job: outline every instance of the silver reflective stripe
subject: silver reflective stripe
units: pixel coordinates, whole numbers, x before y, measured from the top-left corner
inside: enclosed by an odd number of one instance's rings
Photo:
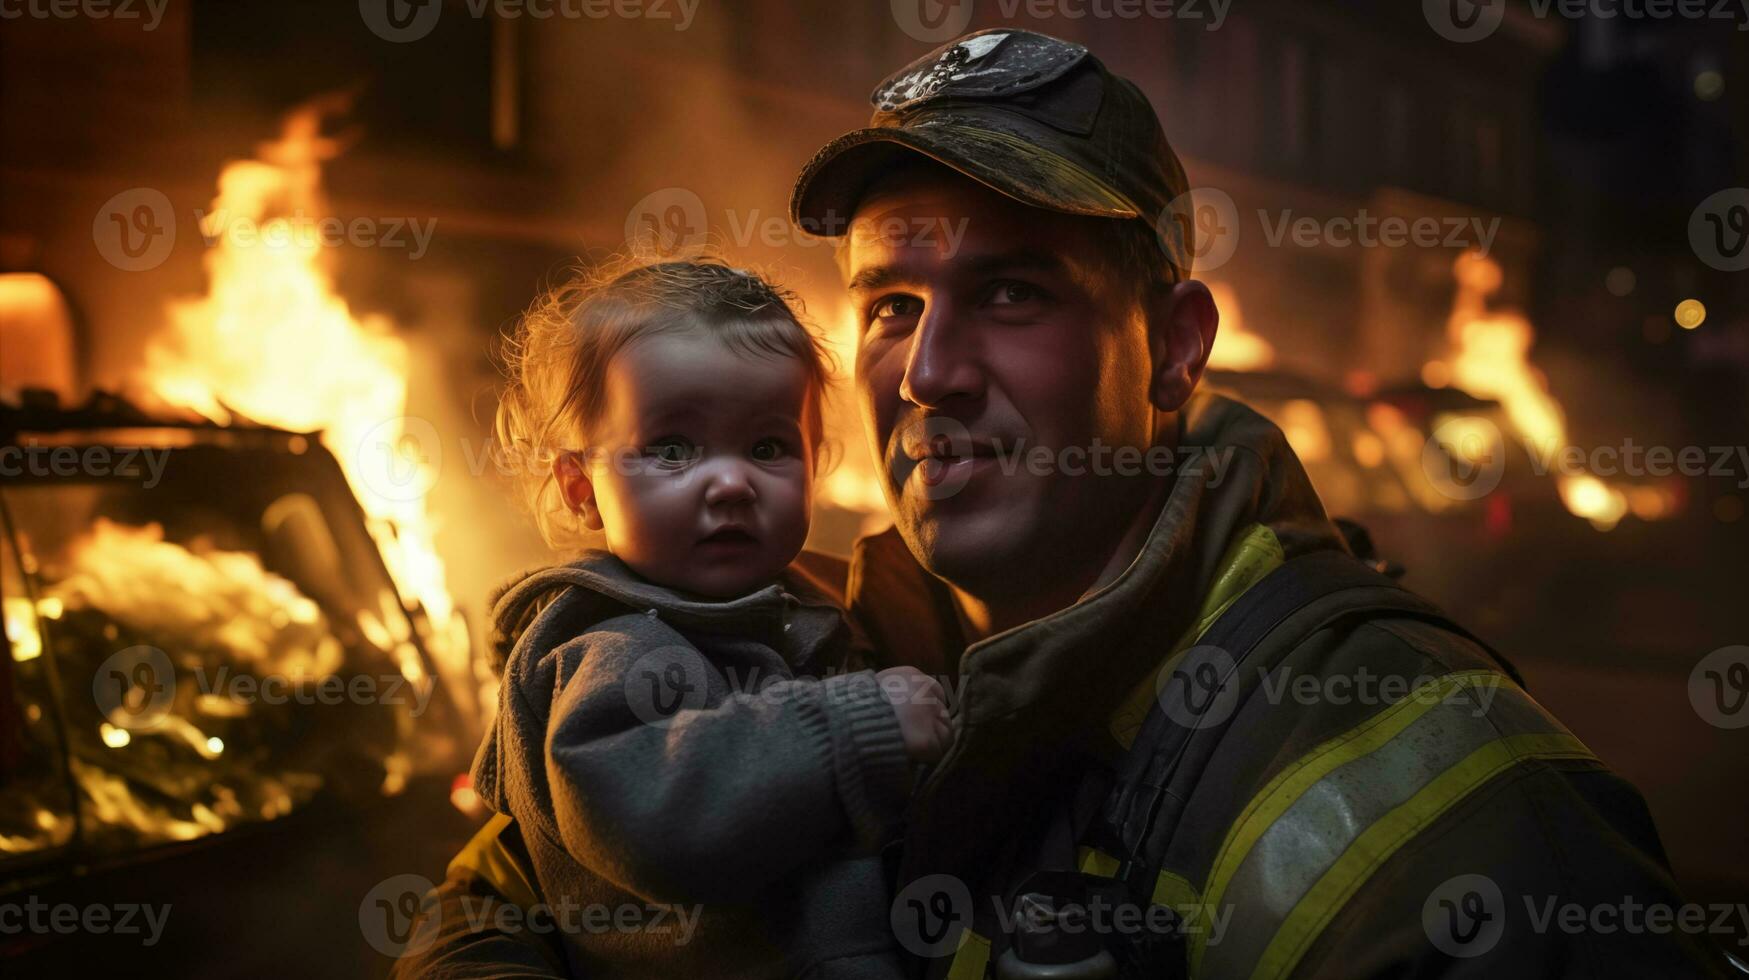
[[[1567,735],[1564,729],[1509,680],[1487,672],[1472,672],[1440,679],[1381,712],[1355,730],[1314,750],[1271,782],[1235,824],[1209,878],[1207,901],[1232,913],[1218,943],[1212,939],[1192,950],[1195,977],[1250,977],[1263,965],[1264,955],[1301,902],[1366,831],[1483,748],[1508,736]],[[1320,917],[1318,928],[1337,910],[1330,909]]]

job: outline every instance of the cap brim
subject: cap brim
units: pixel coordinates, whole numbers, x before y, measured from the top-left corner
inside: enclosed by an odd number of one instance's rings
[[[1142,213],[1134,203],[1085,168],[1043,146],[1004,132],[963,126],[935,125],[924,128],[871,128],[851,132],[824,146],[799,174],[790,203],[791,221],[805,233],[819,237],[839,237],[846,233],[851,215],[870,183],[906,154],[921,154],[1025,204],[1066,213],[1115,218],[1136,218]]]

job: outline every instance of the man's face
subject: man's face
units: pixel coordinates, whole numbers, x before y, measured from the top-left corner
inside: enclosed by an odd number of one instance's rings
[[[856,363],[858,398],[898,529],[925,569],[964,588],[1018,571],[1011,562],[1085,562],[1089,549],[1108,551],[1130,514],[1116,515],[1103,478],[1071,473],[1096,446],[1148,448],[1152,435],[1149,350],[1138,290],[1117,281],[1095,235],[1111,230],[1102,219],[1079,218],[1027,206],[946,171],[915,175],[864,196],[849,227],[845,270],[860,331]]]

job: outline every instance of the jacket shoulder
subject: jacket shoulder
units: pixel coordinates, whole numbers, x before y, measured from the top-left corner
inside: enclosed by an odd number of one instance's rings
[[[1485,923],[1525,917],[1524,896],[1675,903],[1675,890],[1643,800],[1516,682],[1492,652],[1460,633],[1411,617],[1384,616],[1319,630],[1280,659],[1237,710],[1208,769],[1237,777],[1224,786],[1202,779],[1185,821],[1204,828],[1201,841],[1177,841],[1178,862],[1204,883],[1202,902],[1230,916],[1224,941],[1192,937],[1193,971],[1203,975],[1295,975],[1319,961],[1344,976],[1393,975],[1429,966],[1429,950],[1440,948],[1441,896],[1475,913],[1451,934],[1461,940]],[[1521,924],[1509,957],[1559,974],[1558,964],[1597,964],[1599,942],[1536,930],[1532,921]],[[1680,943],[1651,942],[1620,952],[1648,963],[1686,962]]]

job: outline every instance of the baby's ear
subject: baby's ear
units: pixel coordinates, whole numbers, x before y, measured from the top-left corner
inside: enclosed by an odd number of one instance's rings
[[[578,515],[586,528],[593,531],[601,531],[603,527],[592,484],[587,471],[585,455],[579,452],[568,451],[558,454],[553,463],[553,475],[567,509]]]

